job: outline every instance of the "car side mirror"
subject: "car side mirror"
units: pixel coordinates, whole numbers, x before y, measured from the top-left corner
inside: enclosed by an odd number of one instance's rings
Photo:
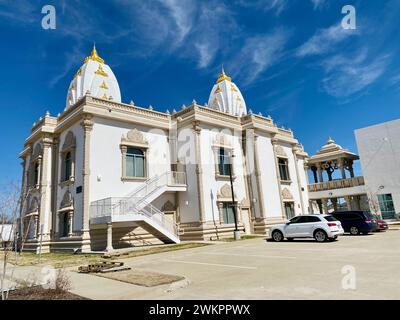
[[[290,225],[292,223],[290,221],[286,223],[286,225]]]

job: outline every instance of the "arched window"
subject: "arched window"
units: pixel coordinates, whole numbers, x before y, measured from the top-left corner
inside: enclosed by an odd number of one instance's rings
[[[66,181],[70,179],[72,171],[72,161],[71,152],[67,152],[65,155],[64,164],[64,181]]]
[[[70,130],[66,135],[64,141],[60,154],[61,164],[61,169],[60,176],[61,182],[67,183],[73,183],[75,179],[75,160],[76,140],[74,134]]]
[[[145,177],[145,158],[143,150],[136,148],[127,147],[126,158],[125,162],[126,161],[125,165],[126,171],[126,177]]]
[[[36,163],[34,166],[34,174],[33,185],[38,185],[39,183],[39,163]]]

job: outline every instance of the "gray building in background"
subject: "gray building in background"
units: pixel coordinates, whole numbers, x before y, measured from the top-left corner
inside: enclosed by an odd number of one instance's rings
[[[367,194],[371,200],[370,208],[375,205],[380,212],[383,218],[387,220],[400,219],[400,124],[400,119],[356,130],[355,133]]]

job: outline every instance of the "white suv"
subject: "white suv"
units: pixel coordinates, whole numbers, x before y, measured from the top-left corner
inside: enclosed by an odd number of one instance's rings
[[[285,224],[280,224],[271,226],[270,231],[269,238],[277,242],[281,241],[285,238],[290,241],[296,238],[315,238],[316,241],[321,242],[329,240],[333,241],[340,235],[345,234],[340,222],[330,215],[322,214],[316,215],[302,215],[294,217]]]

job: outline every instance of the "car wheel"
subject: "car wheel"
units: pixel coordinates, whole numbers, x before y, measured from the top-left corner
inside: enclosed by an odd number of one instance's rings
[[[283,241],[284,238],[282,233],[281,231],[277,231],[277,230],[272,233],[272,238],[275,242],[279,242]]]
[[[318,230],[314,233],[314,237],[317,242],[325,242],[327,239],[327,234],[322,230]]]
[[[293,238],[287,238],[288,241],[293,241],[295,239]]]
[[[353,227],[350,228],[350,234],[353,235],[357,235],[359,234],[359,230],[358,228],[353,226]]]

